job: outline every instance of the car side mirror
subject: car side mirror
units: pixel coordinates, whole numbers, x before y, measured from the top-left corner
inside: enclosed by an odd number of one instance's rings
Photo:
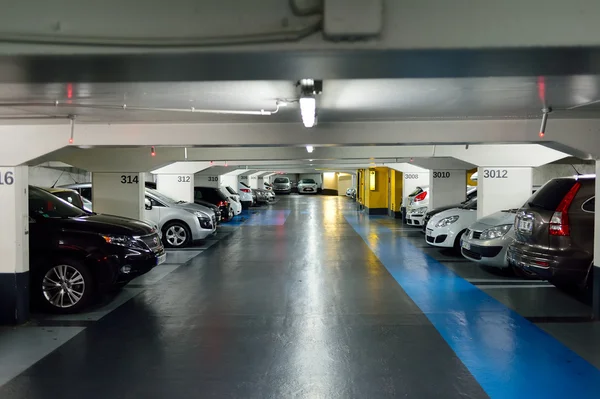
[[[152,209],[152,205],[150,200],[147,198],[145,198],[145,208],[146,210],[150,210]]]

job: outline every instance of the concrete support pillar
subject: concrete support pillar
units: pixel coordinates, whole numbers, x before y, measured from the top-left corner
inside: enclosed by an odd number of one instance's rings
[[[111,173],[95,172],[92,175],[92,199],[94,212],[114,215],[142,220],[144,219],[144,193],[145,189],[144,178],[144,173],[134,172]]]
[[[204,171],[203,174],[198,174],[194,175],[193,181],[195,186],[210,187],[218,188],[221,184],[222,180],[222,176],[215,174],[205,174],[206,171]],[[193,193],[193,186],[192,191]]]
[[[394,169],[390,169],[390,196],[391,194],[389,214],[393,217],[396,218],[402,218],[401,208],[403,195],[403,173]]]
[[[183,173],[181,174],[156,174],[157,187],[157,191],[177,200],[188,202],[193,202],[194,194],[194,174]]]
[[[228,186],[232,188],[236,191],[238,191],[238,176],[236,175],[224,175],[220,176],[220,185],[225,187]]]
[[[532,194],[532,167],[478,167],[478,219],[502,210],[507,209],[520,208]]]
[[[466,200],[466,170],[432,170],[429,175],[430,196],[428,209],[433,209],[444,206],[457,204]]]
[[[0,262],[0,325],[17,324],[27,321],[29,314],[29,228],[28,205],[28,166],[18,166],[16,167],[0,167],[0,221],[0,252],[2,256],[2,262]]]
[[[592,295],[593,317],[596,321],[600,319],[600,213],[595,211],[594,218],[594,222],[595,226],[594,230],[594,265],[592,270],[593,274],[593,291]],[[600,176],[600,161],[595,161],[596,176]],[[596,180],[595,191],[595,196],[600,197],[600,186]]]
[[[248,183],[251,188],[254,189],[262,188],[263,187],[259,187],[259,181],[258,174],[253,174],[255,175],[251,175],[247,178],[249,178]]]
[[[371,215],[387,215],[389,199],[388,174],[389,169],[386,167],[379,167],[377,168],[366,169],[364,178],[365,182],[365,198],[364,205],[367,211]]]

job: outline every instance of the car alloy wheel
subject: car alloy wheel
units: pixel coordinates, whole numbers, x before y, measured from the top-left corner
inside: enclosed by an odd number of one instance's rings
[[[187,233],[186,229],[182,226],[178,225],[172,225],[166,230],[165,234],[166,240],[171,246],[176,247],[182,246],[187,240]]]
[[[75,267],[68,265],[58,265],[51,268],[44,276],[42,283],[42,289],[44,298],[53,306],[57,308],[69,308],[78,304],[83,297],[86,291],[86,286],[84,277]]]

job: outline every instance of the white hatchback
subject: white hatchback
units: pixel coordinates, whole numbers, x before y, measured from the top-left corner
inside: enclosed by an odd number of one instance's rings
[[[426,242],[433,246],[445,248],[454,248],[458,253],[460,250],[460,238],[467,228],[477,220],[477,198],[474,198],[464,204],[464,205],[441,212],[433,216],[428,222],[426,228]]]
[[[240,196],[234,189],[229,186],[223,186],[219,189],[229,200],[231,208],[233,211],[234,215],[239,215],[242,210],[242,206]]]

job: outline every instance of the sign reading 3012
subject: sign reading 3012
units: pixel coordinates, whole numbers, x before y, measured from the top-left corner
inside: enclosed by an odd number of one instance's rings
[[[507,173],[509,172],[505,169],[485,169],[483,172],[483,177],[487,179],[503,179],[508,178]]]

